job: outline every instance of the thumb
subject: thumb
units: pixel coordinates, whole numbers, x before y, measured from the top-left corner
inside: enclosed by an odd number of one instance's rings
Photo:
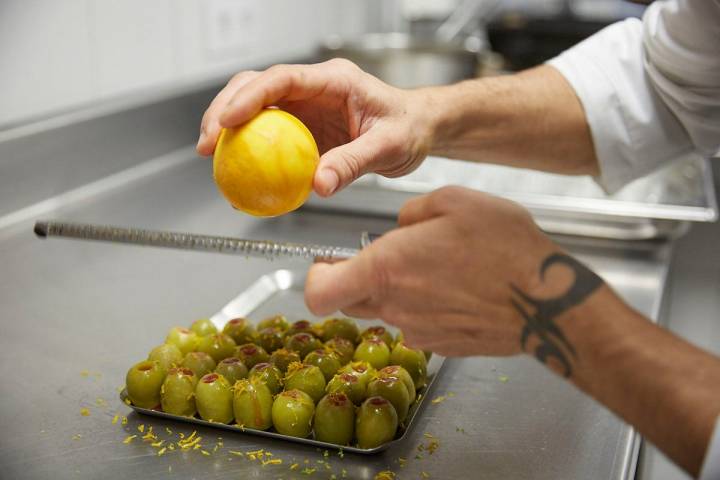
[[[313,188],[320,196],[327,197],[345,187],[364,174],[372,171],[374,166],[381,160],[382,145],[378,134],[371,130],[348,143],[334,148],[328,151],[322,156],[314,178]]]
[[[310,269],[307,275],[305,290],[305,302],[311,312],[317,315],[325,315],[366,300],[372,296],[376,286],[372,269],[372,263],[369,259],[367,252],[361,252],[357,257],[331,264],[316,263]]]

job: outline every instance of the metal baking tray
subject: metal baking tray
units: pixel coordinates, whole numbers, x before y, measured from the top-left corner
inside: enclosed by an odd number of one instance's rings
[[[220,331],[228,321],[237,317],[245,317],[255,322],[280,313],[286,315],[290,321],[305,319],[312,321],[320,320],[309,312],[304,304],[304,295],[305,271],[278,270],[261,277],[248,288],[233,299],[210,319]],[[395,439],[375,448],[364,449],[318,441],[311,438],[299,438],[280,434],[273,431],[264,431],[224,424],[210,422],[194,417],[187,417],[170,414],[158,410],[142,408],[129,404],[132,409],[141,414],[164,418],[242,433],[274,438],[329,449],[341,449],[346,452],[353,452],[363,454],[374,454],[385,450],[402,441],[412,427],[415,419],[421,412],[440,372],[444,363],[444,357],[433,354],[428,364],[428,384],[418,391],[418,398],[413,404],[403,425],[399,427]],[[361,329],[376,325],[383,325],[395,335],[397,329],[378,320],[357,320]],[[121,400],[127,404],[127,393],[124,388],[120,395]]]

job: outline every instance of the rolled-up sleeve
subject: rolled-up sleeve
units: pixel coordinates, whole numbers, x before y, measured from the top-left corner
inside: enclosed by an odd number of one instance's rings
[[[708,157],[719,154],[720,146],[720,0],[671,0],[653,3],[647,10],[642,20],[628,19],[610,26],[548,62],[561,72],[574,89],[584,109],[591,132],[601,172],[599,182],[605,189],[611,192],[673,160],[693,151]]]

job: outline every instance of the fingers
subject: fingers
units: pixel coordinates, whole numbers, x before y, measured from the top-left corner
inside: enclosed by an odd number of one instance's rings
[[[430,193],[413,198],[406,202],[401,209],[398,215],[398,225],[402,227],[429,220],[436,217],[452,212],[453,208],[467,195],[472,191],[465,188],[453,186],[441,188]]]
[[[380,318],[381,314],[380,308],[375,302],[368,300],[342,308],[342,313],[346,315],[346,316],[364,319],[375,319]]]
[[[320,196],[327,197],[340,190],[364,174],[373,170],[373,166],[382,161],[382,153],[385,148],[381,141],[387,141],[378,134],[376,130],[372,129],[348,143],[331,149],[322,156],[314,178],[314,189]]]
[[[442,213],[432,193],[422,195],[408,200],[401,208],[398,214],[398,224],[401,228],[407,226],[434,218],[442,214]]]
[[[312,313],[321,316],[326,315],[349,306],[361,303],[371,298],[376,290],[375,274],[368,257],[363,253],[351,259],[332,264],[319,263],[312,266],[307,275],[305,291],[305,298],[306,304]]]
[[[230,100],[226,108],[220,117],[220,124],[224,127],[231,127],[239,125],[251,119],[264,107],[274,105],[281,100],[290,101],[305,100],[321,94],[327,89],[330,82],[338,82],[338,77],[334,74],[333,65],[326,62],[322,64],[306,65],[275,65],[253,79],[243,88],[236,91]]]
[[[218,93],[209,106],[203,116],[201,124],[201,132],[196,149],[199,154],[205,156],[210,155],[213,153],[221,128],[219,120],[220,115],[226,108],[228,103],[238,90],[260,74],[259,72],[251,71],[246,71],[235,75],[222,90]]]

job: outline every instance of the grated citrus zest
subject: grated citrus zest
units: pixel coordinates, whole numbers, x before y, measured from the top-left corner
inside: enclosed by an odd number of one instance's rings
[[[376,474],[374,478],[374,480],[394,480],[396,476],[394,472],[387,470],[386,471],[382,471]]]

